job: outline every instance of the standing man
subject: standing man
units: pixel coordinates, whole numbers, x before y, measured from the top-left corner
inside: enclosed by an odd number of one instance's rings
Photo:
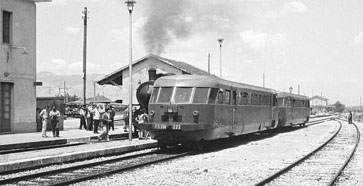
[[[98,134],[98,130],[100,117],[100,113],[98,109],[94,104],[93,107],[93,111],[92,109],[93,119],[94,124],[93,128],[94,134]]]
[[[86,118],[87,112],[85,106],[82,106],[80,109],[80,125],[79,129],[81,130],[83,126],[85,130],[86,128],[87,130],[86,126]]]
[[[348,122],[350,124],[352,124],[352,119],[353,115],[352,117],[352,113],[353,112],[349,111]]]
[[[109,131],[112,127],[113,132],[114,130],[114,119],[116,112],[115,114],[115,110],[114,107],[110,106],[110,114],[111,122],[109,124]]]
[[[52,109],[49,114],[49,115],[51,119],[51,127],[52,129],[53,137],[59,137],[59,127],[58,125],[60,116],[61,116],[59,111],[55,109],[57,108],[53,104]]]
[[[109,141],[109,127],[110,121],[111,123],[110,116],[111,110],[108,108],[106,108],[105,111],[105,113],[101,115],[102,123],[102,131],[101,135],[98,138],[99,141],[103,139],[105,139],[105,141]]]
[[[46,105],[42,111],[41,111],[39,115],[40,115],[42,122],[42,137],[47,137],[46,133],[48,118],[48,108],[50,108]]]
[[[91,131],[93,130],[93,117],[92,110],[92,106],[91,104],[86,108],[87,110],[87,128],[90,132]]]
[[[42,120],[40,115],[41,109],[40,108],[36,108],[36,118],[37,128],[37,132],[41,131],[42,125]]]

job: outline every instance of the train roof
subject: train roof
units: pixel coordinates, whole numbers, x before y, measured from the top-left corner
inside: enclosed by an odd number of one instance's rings
[[[272,89],[260,87],[252,85],[240,83],[235,82],[226,80],[216,77],[212,76],[194,75],[174,75],[170,76],[165,76],[160,78],[155,81],[154,87],[173,86],[179,86],[183,87],[187,86],[200,87],[208,87],[225,88],[229,88],[231,87],[236,88],[249,89],[257,91],[262,91],[272,93],[276,93],[276,91]]]
[[[277,95],[278,99],[280,97],[291,97],[296,99],[309,100],[309,97],[301,95],[288,93],[289,92],[278,92]]]

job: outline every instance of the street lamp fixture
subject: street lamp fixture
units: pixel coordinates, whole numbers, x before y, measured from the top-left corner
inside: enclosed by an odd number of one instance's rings
[[[131,0],[128,0],[124,2],[126,3],[130,14],[131,14],[133,10],[134,4],[136,4],[136,1]]]
[[[224,40],[223,38],[220,38],[216,41],[218,41],[220,48],[220,76],[222,79],[222,44]]]
[[[128,109],[129,117],[129,141],[132,141],[132,123],[133,119],[132,106],[132,13],[134,5],[136,2],[132,0],[128,0],[124,2],[128,5],[127,6],[129,13],[129,111]]]

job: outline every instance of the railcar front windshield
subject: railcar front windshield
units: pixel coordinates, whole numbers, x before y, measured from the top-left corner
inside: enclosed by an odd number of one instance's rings
[[[156,102],[161,103],[169,103],[171,100],[172,93],[173,91],[173,87],[162,87],[160,91],[159,98],[158,96],[158,101]]]
[[[208,96],[209,88],[201,88],[197,87],[195,91],[193,102],[194,103],[205,103],[203,104],[207,103],[208,99]]]
[[[174,99],[175,103],[189,103],[190,101],[191,96],[193,88],[191,87],[177,87],[175,92]]]
[[[152,93],[150,100],[150,103],[156,103],[157,96],[159,92],[159,87],[154,87]]]

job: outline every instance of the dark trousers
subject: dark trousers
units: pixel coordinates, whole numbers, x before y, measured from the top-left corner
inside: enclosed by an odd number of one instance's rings
[[[84,129],[87,129],[86,122],[85,118],[81,116],[80,120],[80,124],[79,129],[83,129],[82,128],[83,125]]]
[[[111,122],[109,122],[109,128],[108,126],[109,130],[108,128],[109,131],[112,127],[112,130],[114,130],[114,117],[113,119],[112,117]]]
[[[99,121],[100,120],[93,120],[94,126],[93,127],[94,131],[93,129],[94,133],[98,133]]]
[[[53,135],[53,137],[59,137],[59,128],[57,128],[57,122],[59,121],[55,120],[52,119],[51,122],[51,127]]]
[[[93,129],[93,118],[91,117],[92,118],[87,118],[87,129],[90,131],[94,130]]]
[[[99,135],[99,139],[102,140],[100,139],[105,139],[107,142],[108,138],[109,127],[109,123],[110,123],[112,122],[104,121],[103,120],[102,131],[101,135]]]

